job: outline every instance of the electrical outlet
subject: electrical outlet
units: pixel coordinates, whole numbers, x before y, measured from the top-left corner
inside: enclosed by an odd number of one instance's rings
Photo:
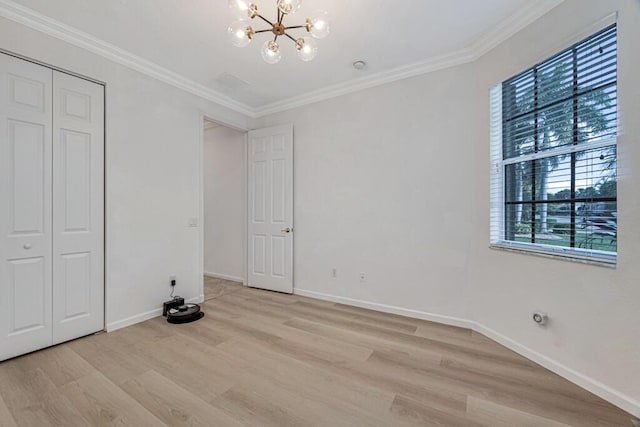
[[[366,282],[367,276],[366,278],[366,274],[365,272],[361,272],[360,275],[360,282]]]
[[[337,269],[335,268],[333,268],[331,274],[332,278],[337,278]]]
[[[188,222],[188,226],[192,228],[197,228],[198,226],[198,218],[189,218]]]

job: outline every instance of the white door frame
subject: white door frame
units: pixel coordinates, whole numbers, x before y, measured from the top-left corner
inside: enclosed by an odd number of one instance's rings
[[[103,135],[104,140],[103,149],[103,243],[103,263],[104,267],[103,271],[104,295],[104,315],[102,332],[107,330],[108,288],[108,277],[107,273],[108,269],[107,244],[107,231],[108,227],[107,204],[107,149],[108,145],[107,130],[108,125],[107,116],[107,83],[103,81],[42,61],[32,58],[4,49],[0,47],[0,53],[4,54],[29,62],[49,68],[55,71],[61,72],[102,86],[104,91],[103,102],[103,126],[104,124]]]
[[[293,124],[285,124],[256,129],[248,133],[247,155],[248,175],[247,179],[248,193],[248,205],[247,216],[252,221],[247,221],[248,235],[247,241],[248,251],[248,286],[279,292],[290,293],[294,292],[293,261],[294,238],[293,173]],[[258,241],[262,241],[262,253],[258,256]],[[257,200],[261,200],[261,208],[257,210]],[[282,204],[274,204],[279,199]],[[259,173],[261,167],[264,174]],[[261,267],[263,272],[257,272]]]
[[[199,147],[199,172],[198,176],[199,180],[198,186],[199,190],[199,224],[198,270],[200,279],[204,277],[204,220],[205,216],[204,209],[204,123],[206,121],[214,122],[222,126],[239,131],[244,133],[243,146],[243,159],[242,163],[244,181],[243,190],[243,234],[242,238],[243,256],[243,286],[247,286],[248,269],[247,226],[247,200],[248,196],[247,177],[247,153],[248,135],[249,127],[230,123],[224,120],[216,118],[210,114],[200,112],[199,129],[200,138]],[[201,279],[199,282],[200,290],[200,297],[204,302],[204,283]]]

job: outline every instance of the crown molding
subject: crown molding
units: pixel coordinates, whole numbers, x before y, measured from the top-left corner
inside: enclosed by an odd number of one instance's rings
[[[532,2],[525,7],[519,10],[479,39],[471,45],[458,51],[373,74],[365,77],[330,86],[298,96],[289,98],[257,108],[254,112],[254,117],[261,117],[310,104],[369,88],[468,63],[473,62],[562,3],[565,0],[540,0]]]
[[[289,98],[257,108],[254,113],[254,117],[261,117],[325,100],[362,90],[425,74],[474,61],[474,54],[465,48],[464,50],[432,58],[422,61],[380,72],[364,77],[351,80],[338,84],[325,87],[302,95]]]
[[[479,39],[472,45],[468,49],[474,52],[474,60],[478,59],[511,37],[537,20],[565,1],[563,0],[543,0],[532,2],[509,17]]]
[[[48,35],[79,47],[117,63],[185,91],[245,115],[253,117],[253,110],[248,106],[159,65],[61,22],[9,0],[0,0],[0,16],[21,24]]]
[[[253,108],[161,66],[93,36],[21,5],[11,0],[0,0],[0,16],[11,20],[84,49],[180,89],[252,118],[257,118],[310,104],[373,87],[472,62],[476,60],[563,2],[565,0],[543,0],[533,1],[494,28],[471,45],[458,51],[402,66],[338,84],[329,86],[301,95],[292,97],[257,108]]]

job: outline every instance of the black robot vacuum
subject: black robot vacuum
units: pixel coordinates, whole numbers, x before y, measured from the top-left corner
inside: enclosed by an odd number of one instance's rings
[[[204,316],[204,313],[200,310],[200,306],[196,304],[184,304],[179,306],[171,308],[167,311],[167,322],[174,324],[179,324],[192,322],[198,320]]]

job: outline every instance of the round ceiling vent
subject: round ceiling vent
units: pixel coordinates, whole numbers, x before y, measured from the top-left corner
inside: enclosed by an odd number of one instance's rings
[[[352,64],[354,69],[359,70],[363,70],[366,68],[367,64],[366,62],[362,60],[357,60],[359,61],[356,61]]]

